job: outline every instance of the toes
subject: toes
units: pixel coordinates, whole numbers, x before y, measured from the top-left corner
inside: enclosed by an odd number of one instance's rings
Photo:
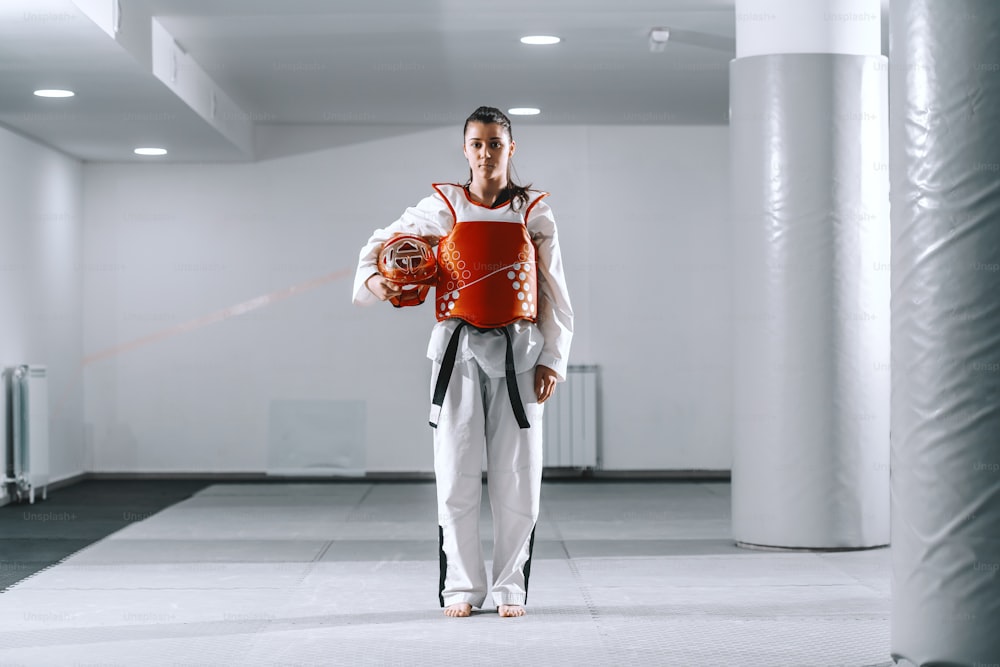
[[[523,607],[515,605],[501,605],[498,611],[501,617],[518,617],[526,615],[526,611]]]
[[[461,603],[449,606],[445,609],[444,614],[450,617],[466,617],[471,615],[471,605]]]

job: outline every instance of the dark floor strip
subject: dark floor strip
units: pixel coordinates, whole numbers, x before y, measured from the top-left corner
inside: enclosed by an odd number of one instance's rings
[[[125,527],[190,497],[210,484],[207,480],[86,480],[79,483],[50,492],[47,500],[38,500],[33,504],[12,504],[0,507],[0,592]]]

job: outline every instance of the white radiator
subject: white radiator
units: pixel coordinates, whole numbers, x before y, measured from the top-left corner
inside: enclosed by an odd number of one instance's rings
[[[571,365],[568,369],[566,381],[558,384],[553,395],[544,405],[543,431],[544,453],[543,464],[545,468],[598,468],[598,425],[597,392],[598,367],[591,365]]]
[[[41,489],[42,499],[46,498],[50,472],[49,459],[48,399],[47,369],[42,366],[22,365],[5,369],[3,373],[3,408],[5,427],[3,434],[5,454],[3,484],[5,493],[0,502],[28,499],[32,504],[35,499],[36,489]]]
[[[9,420],[8,416],[11,398],[7,373],[4,369],[0,368],[0,506],[9,504],[11,500],[6,481],[10,473],[9,466],[9,453],[10,445]]]

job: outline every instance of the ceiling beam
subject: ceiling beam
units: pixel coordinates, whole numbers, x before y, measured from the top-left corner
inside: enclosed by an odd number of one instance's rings
[[[250,159],[253,155],[254,131],[251,115],[240,108],[185,50],[144,4],[119,0],[71,0],[79,9],[211,127]]]

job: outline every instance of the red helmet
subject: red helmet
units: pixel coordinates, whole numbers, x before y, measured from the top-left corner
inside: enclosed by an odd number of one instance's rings
[[[378,271],[385,278],[404,287],[404,293],[398,297],[393,297],[390,301],[396,307],[418,305],[424,301],[432,285],[437,280],[437,264],[431,244],[421,237],[415,235],[397,234],[384,243],[378,257]]]

